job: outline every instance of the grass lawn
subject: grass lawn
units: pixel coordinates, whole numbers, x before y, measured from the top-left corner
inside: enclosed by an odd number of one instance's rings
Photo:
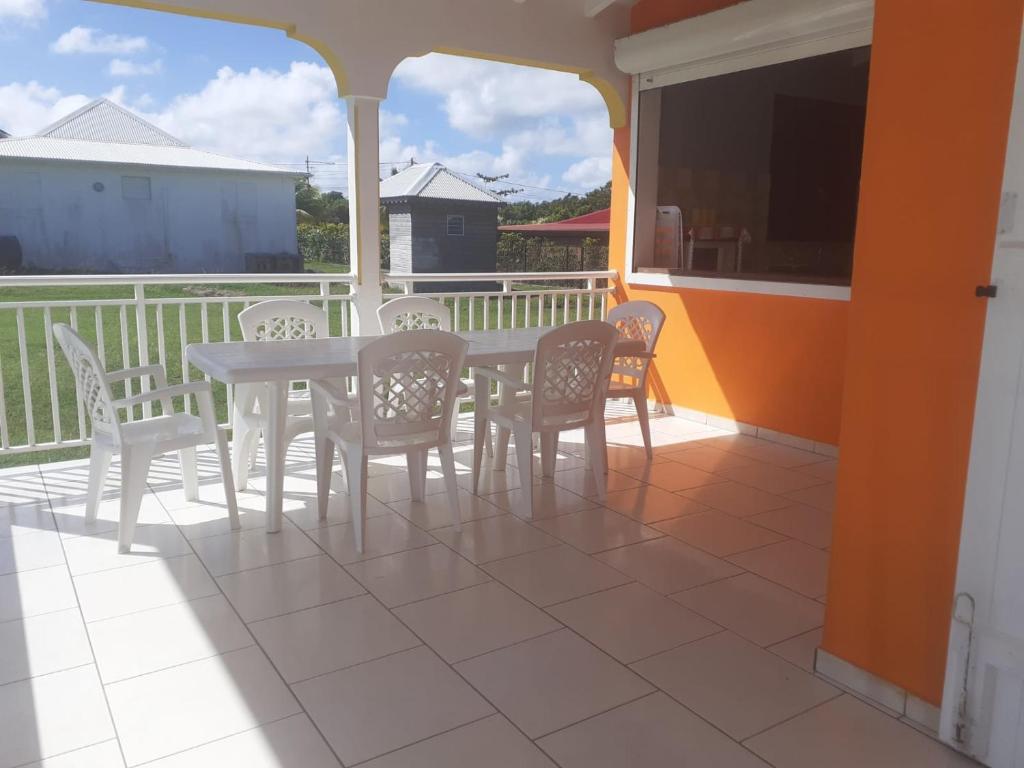
[[[28,437],[27,411],[32,411],[35,443],[54,442],[54,412],[58,413],[62,440],[78,440],[82,426],[88,431],[88,417],[80,415],[71,372],[47,330],[47,314],[50,323],[71,322],[72,311],[67,302],[104,300],[111,303],[98,309],[94,306],[77,308],[74,322],[85,339],[100,347],[109,370],[138,365],[138,337],[132,286],[97,286],[85,288],[44,287],[0,288],[0,375],[2,379],[8,441],[13,446],[24,444]],[[171,384],[183,381],[182,342],[225,341],[225,320],[232,340],[242,338],[236,317],[252,297],[295,296],[319,297],[318,284],[240,284],[147,286],[145,298],[167,300],[160,305],[148,305],[146,311],[149,363],[163,362]],[[457,330],[499,328],[499,313],[502,327],[512,327],[512,299],[459,299]],[[87,448],[77,447],[18,454],[0,452],[0,466],[77,458],[87,455]],[[539,301],[532,299],[527,313],[525,297],[517,297],[515,327],[551,324],[552,297],[545,299],[542,321],[538,323]],[[568,320],[589,316],[589,302],[583,297],[554,296],[556,324],[561,324],[568,308]],[[8,305],[15,302],[32,302],[33,306],[23,310],[26,370],[21,367],[17,311]],[[227,421],[228,405],[226,387],[214,381],[214,393],[220,421]],[[348,309],[342,301],[330,302],[331,334],[341,334],[341,314]],[[309,271],[339,273],[338,265],[307,263]],[[348,293],[347,285],[334,285],[332,295]],[[199,379],[203,374],[190,366],[189,380]],[[48,340],[54,349],[52,370],[47,353]],[[58,395],[56,405],[51,400],[51,379]],[[214,303],[198,304],[200,297],[213,297]],[[27,371],[28,395],[22,378]],[[450,299],[446,303],[454,312],[455,302]],[[162,325],[164,345],[158,344]]]

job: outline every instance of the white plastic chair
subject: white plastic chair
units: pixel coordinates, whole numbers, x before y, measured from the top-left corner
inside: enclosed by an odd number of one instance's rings
[[[444,304],[431,298],[412,296],[402,296],[383,303],[376,309],[382,334],[421,329],[434,329],[449,332],[453,331],[450,312]],[[452,422],[452,440],[457,439],[457,417],[462,404],[473,402],[475,397],[475,381],[471,378],[461,378],[457,399],[457,409]],[[490,439],[485,445],[489,455],[492,451]]]
[[[366,513],[367,456],[406,454],[412,500],[422,501],[424,496],[428,450],[438,449],[454,526],[461,531],[457,483],[450,433],[460,375],[468,346],[467,341],[453,334],[437,330],[413,330],[381,336],[358,351],[357,377],[359,420],[355,421],[327,423],[325,404],[333,399],[333,385],[316,381],[311,382],[319,433],[325,437],[318,455],[318,511],[321,520],[327,517],[330,472],[335,446],[342,452],[352,511],[357,550],[363,553],[363,532]]]
[[[95,521],[111,459],[118,452],[121,457],[121,488],[118,539],[118,552],[130,552],[151,461],[155,456],[178,451],[186,500],[198,501],[198,477],[195,448],[200,445],[215,444],[220,462],[231,528],[240,528],[225,431],[217,426],[210,383],[202,381],[167,387],[165,370],[157,364],[107,373],[93,349],[67,324],[54,324],[53,332],[75,377],[77,394],[90,418],[92,433],[86,511],[86,521]],[[147,380],[151,378],[156,388],[134,396],[114,399],[110,384],[132,379]],[[162,415],[123,422],[120,412],[151,401],[161,402]],[[172,397],[194,395],[200,416],[173,412]]]
[[[321,338],[329,336],[328,318],[325,311],[304,301],[283,299],[259,302],[239,313],[238,319],[244,341],[273,341]],[[265,424],[266,387],[259,384],[242,384],[235,387],[233,422],[233,457],[235,481],[239,489],[246,489],[249,470],[255,458],[259,436]],[[284,440],[285,448],[300,434],[314,430],[311,399],[308,388],[293,388],[289,392]],[[337,408],[344,408],[344,398],[337,397]],[[336,387],[336,394],[342,393],[343,386]]]
[[[584,430],[589,463],[601,500],[605,495],[603,405],[612,362],[612,346],[616,337],[615,328],[597,319],[566,324],[550,331],[539,338],[534,358],[532,383],[517,380],[493,368],[476,368],[476,399],[473,471],[474,494],[478,487],[482,455],[482,444],[491,420],[498,426],[498,440],[507,444],[510,433],[514,436],[525,516],[532,517],[533,455],[532,435],[539,432],[542,455],[542,475],[548,477],[553,475],[559,432],[580,428]],[[530,391],[529,399],[491,406],[488,380],[498,381],[512,392]]]
[[[608,311],[607,322],[615,327],[619,339],[643,341],[645,350],[628,356],[615,357],[611,371],[611,378],[606,398],[628,398],[633,399],[648,459],[653,458],[647,403],[647,377],[649,365],[654,356],[654,350],[665,319],[665,314],[658,306],[648,301],[635,300],[617,305]]]

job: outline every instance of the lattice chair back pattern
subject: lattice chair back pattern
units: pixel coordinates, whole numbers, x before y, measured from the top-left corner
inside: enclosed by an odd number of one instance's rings
[[[360,406],[365,440],[368,447],[377,448],[414,438],[419,441],[434,442],[449,434],[459,382],[459,376],[468,346],[466,341],[451,333],[433,330],[416,330],[382,336],[358,352],[359,391],[371,394],[361,399]]]
[[[597,320],[572,323],[548,332],[539,340],[535,357],[532,401],[533,405],[533,422],[536,427],[556,422],[564,425],[576,420],[587,421],[603,399],[612,361],[610,351],[616,335],[615,329],[607,323]]]
[[[644,386],[648,367],[665,319],[665,314],[659,307],[650,301],[628,301],[613,307],[608,313],[607,322],[614,326],[620,338],[643,341],[647,355],[642,357],[616,357],[612,367],[612,377],[626,386]]]
[[[53,326],[53,332],[74,376],[77,394],[90,418],[94,432],[98,430],[108,435],[117,444],[120,440],[120,433],[116,412],[113,405],[113,395],[107,380],[105,369],[93,349],[68,325],[58,323]]]
[[[382,333],[387,334],[402,331],[427,329],[451,332],[452,328],[451,316],[447,306],[433,299],[413,296],[404,296],[393,299],[380,305],[377,310],[378,319]]]
[[[285,299],[259,302],[239,313],[238,318],[244,341],[268,341],[309,339],[329,336],[328,319],[324,310],[302,301]]]

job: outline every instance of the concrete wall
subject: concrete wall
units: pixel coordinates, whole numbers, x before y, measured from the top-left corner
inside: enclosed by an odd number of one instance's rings
[[[297,253],[294,180],[280,176],[46,162],[4,161],[0,175],[0,235],[14,235],[20,239],[25,265],[48,269],[100,272],[233,272],[245,270],[244,253]],[[121,187],[125,177],[150,177],[151,199],[125,199]],[[101,192],[94,189],[96,183],[104,185]]]

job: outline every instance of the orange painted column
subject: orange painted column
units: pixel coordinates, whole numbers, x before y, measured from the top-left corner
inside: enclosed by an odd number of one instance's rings
[[[860,202],[848,335],[837,509],[835,517],[824,649],[934,704],[940,704],[986,302],[974,297],[974,287],[989,280],[1024,0],[928,0],[877,0]]]

